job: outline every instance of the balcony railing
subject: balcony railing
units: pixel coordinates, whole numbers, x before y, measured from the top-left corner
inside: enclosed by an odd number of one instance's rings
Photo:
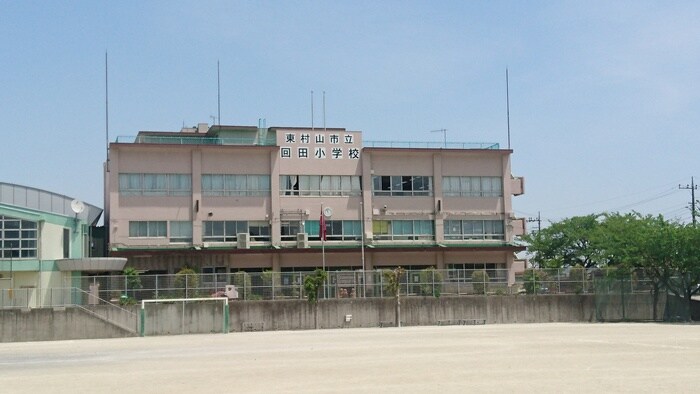
[[[277,144],[275,138],[260,139],[256,137],[242,137],[228,138],[210,137],[190,136],[186,135],[180,136],[166,136],[144,135],[138,136],[118,136],[116,142],[121,143],[159,144],[188,145],[244,145],[273,146]]]
[[[490,142],[469,142],[465,143],[455,142],[431,142],[409,141],[363,141],[363,147],[382,148],[407,148],[440,149],[488,149],[495,150],[499,149],[499,144]]]

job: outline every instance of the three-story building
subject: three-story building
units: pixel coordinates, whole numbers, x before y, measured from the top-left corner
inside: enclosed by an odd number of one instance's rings
[[[513,242],[525,229],[524,220],[513,217],[512,196],[523,194],[524,180],[511,175],[511,151],[494,144],[362,142],[362,133],[339,128],[322,129],[286,127],[221,126],[203,124],[176,132],[140,132],[137,137],[121,138],[110,144],[105,177],[105,213],[110,255],[129,258],[129,266],[152,273],[174,273],[186,265],[203,273],[225,273],[243,270],[303,271],[323,266],[330,270],[374,269],[388,267],[500,270],[510,277],[525,267],[514,255],[525,248]]]

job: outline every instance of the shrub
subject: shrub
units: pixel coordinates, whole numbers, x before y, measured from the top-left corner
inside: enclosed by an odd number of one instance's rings
[[[199,294],[199,277],[195,271],[191,268],[185,267],[176,273],[174,283],[175,287],[177,290],[179,298],[196,298]]]
[[[420,294],[424,296],[429,296],[431,295],[437,298],[439,298],[441,294],[442,282],[443,278],[441,272],[432,267],[430,267],[425,269],[420,272]]]
[[[233,274],[233,283],[236,287],[239,294],[239,296],[242,300],[246,300],[250,299],[251,285],[251,275],[244,271],[238,271]]]
[[[488,273],[484,270],[477,270],[472,273],[471,277],[473,289],[476,294],[484,294],[488,291],[488,287],[490,279]]]
[[[581,294],[584,290],[583,286],[584,282],[585,269],[581,265],[577,265],[570,268],[569,272],[569,276],[568,280],[572,289],[575,294]]]
[[[523,275],[523,286],[527,294],[534,294],[541,293],[547,291],[546,284],[549,278],[548,274],[545,271],[532,269],[526,269]]]
[[[261,273],[263,284],[267,289],[262,290],[270,294],[273,298],[280,296],[282,292],[281,273],[270,270],[265,270]],[[272,291],[274,288],[274,294]]]

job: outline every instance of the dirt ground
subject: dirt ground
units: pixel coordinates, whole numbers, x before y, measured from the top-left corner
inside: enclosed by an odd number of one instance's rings
[[[207,393],[260,392],[272,393],[347,392],[357,393],[510,392],[556,393],[567,392],[697,392],[700,388],[700,325],[634,324],[549,324],[418,327],[262,332],[114,339],[0,344],[0,391],[4,393],[34,393],[141,392],[164,393],[197,392]]]

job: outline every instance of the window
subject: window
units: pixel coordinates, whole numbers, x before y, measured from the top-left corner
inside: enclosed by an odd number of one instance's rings
[[[163,174],[141,173],[119,173],[119,191],[121,195],[128,196],[186,196],[191,195],[192,190],[191,183],[191,174]]]
[[[281,221],[281,241],[295,241],[297,234],[303,232],[302,223],[301,221]]]
[[[237,242],[237,234],[242,233],[249,233],[252,241],[270,241],[270,227],[268,221],[203,221],[203,242]]]
[[[280,175],[280,194],[287,196],[356,196],[361,195],[361,176],[339,175]]]
[[[270,175],[241,175],[219,174],[202,174],[202,192],[204,196],[265,196],[270,194]]]
[[[492,280],[504,281],[507,276],[507,271],[505,268],[505,264],[485,263],[460,263],[458,264],[447,264],[448,274],[448,279],[454,281],[467,282],[471,282],[472,277],[471,276],[474,271],[481,270],[485,270],[491,281]]]
[[[249,232],[252,241],[270,241],[270,227],[268,222],[264,221],[249,221]]]
[[[432,177],[428,176],[373,176],[373,194],[376,196],[428,196],[432,195]]]
[[[378,240],[434,240],[434,222],[430,220],[375,220],[373,223],[373,237]]]
[[[0,258],[10,259],[13,258],[37,258],[37,253],[38,226],[36,222],[22,220],[0,215]]]
[[[143,238],[147,237],[152,238],[161,237],[163,238],[167,236],[167,221],[129,221],[129,237],[136,238]]]
[[[326,240],[333,241],[357,241],[361,240],[362,233],[361,228],[361,222],[358,220],[325,220],[326,230]],[[319,220],[306,221],[306,230],[309,235],[309,240],[320,240],[319,230],[320,222]]]
[[[503,220],[444,220],[444,238],[447,240],[468,240],[472,239],[483,240],[488,239],[505,240],[504,225]]]
[[[202,280],[202,284],[206,286],[212,286],[216,288],[223,287],[228,283],[228,271],[227,267],[223,266],[218,266],[216,267],[203,267],[201,276]]]
[[[502,177],[488,177],[466,176],[462,177],[452,176],[446,176],[442,178],[443,194],[446,197],[502,197],[503,193],[502,186]]]
[[[169,241],[172,243],[192,243],[192,221],[170,221],[170,230]]]
[[[64,228],[63,231],[63,258],[65,258],[66,259],[70,257],[70,229]]]

